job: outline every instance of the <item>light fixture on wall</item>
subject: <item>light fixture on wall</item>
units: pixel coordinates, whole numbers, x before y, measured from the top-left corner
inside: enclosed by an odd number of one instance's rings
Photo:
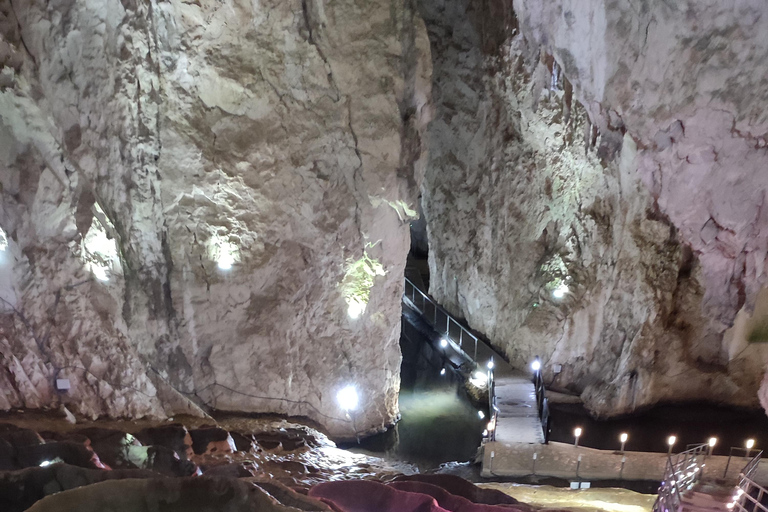
[[[337,392],[336,398],[341,408],[345,411],[353,411],[357,408],[359,400],[358,393],[354,386],[348,385]]]
[[[578,427],[574,429],[574,436],[575,440],[574,443],[574,447],[578,447],[580,436],[581,438],[582,432],[582,427]]]
[[[440,345],[442,348],[446,348],[448,345],[448,341],[444,338],[440,340]]]
[[[222,254],[217,261],[217,265],[219,269],[223,270],[227,270],[231,269],[234,263],[234,259],[231,254]]]
[[[214,235],[209,243],[209,253],[216,262],[218,269],[225,271],[231,270],[239,258],[238,257],[239,251],[237,246],[229,241],[227,237],[216,235]]]
[[[366,306],[365,304],[359,301],[355,300],[350,300],[348,304],[348,316],[352,319],[357,319],[365,312]]]
[[[561,299],[569,292],[569,288],[565,283],[561,283],[552,293],[553,297],[557,299]]]

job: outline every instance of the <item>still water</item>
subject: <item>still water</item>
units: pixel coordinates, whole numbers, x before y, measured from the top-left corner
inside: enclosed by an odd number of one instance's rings
[[[755,451],[768,448],[768,416],[761,410],[736,409],[707,404],[687,403],[689,404],[663,405],[630,415],[606,420],[594,420],[582,406],[566,404],[554,404],[550,405],[552,418],[550,440],[570,443],[574,442],[573,431],[577,426],[583,429],[580,445],[602,449],[615,450],[620,448],[619,436],[623,433],[629,434],[625,449],[632,451],[667,452],[667,438],[674,434],[678,440],[673,448],[675,452],[685,450],[686,445],[705,443],[712,437],[719,439],[713,453],[717,455],[728,455],[731,447],[744,448],[746,439],[755,439]]]

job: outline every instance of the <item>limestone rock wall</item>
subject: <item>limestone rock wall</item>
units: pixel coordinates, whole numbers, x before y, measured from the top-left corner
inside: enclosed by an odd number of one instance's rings
[[[0,121],[2,200],[0,223],[6,246],[0,254],[0,345],[2,351],[0,408],[66,406],[87,416],[163,416],[205,408],[308,416],[342,437],[388,424],[396,417],[399,382],[399,310],[409,219],[413,217],[424,160],[421,135],[429,118],[430,68],[427,34],[409,2],[307,0],[243,2],[121,1],[15,2],[2,2]],[[349,384],[356,385],[362,403],[350,419],[336,403],[336,391]],[[55,377],[71,379],[72,389],[61,396],[52,389]]]
[[[749,42],[739,42],[740,58],[758,63],[761,33],[742,27],[737,13],[725,14],[725,6],[691,4],[689,16],[683,6],[674,8],[674,21],[662,2],[645,2],[637,15],[628,2],[538,2],[422,1],[420,5],[432,40],[435,118],[428,131],[430,158],[422,192],[430,246],[431,294],[501,348],[518,367],[525,367],[536,354],[542,357],[548,386],[581,394],[588,408],[598,415],[618,414],[661,401],[706,400],[746,406],[757,405],[757,390],[766,359],[759,347],[722,332],[761,284],[765,236],[759,234],[764,177],[765,151],[757,140],[750,142],[739,133],[764,133],[738,125],[763,126],[756,103],[732,89],[748,64],[729,60],[718,26],[729,26]],[[726,67],[714,73],[696,52],[705,52]],[[644,47],[644,32],[651,17],[655,22]],[[709,224],[707,240],[694,236]],[[716,113],[728,103],[731,114]],[[708,21],[710,8],[720,13]]]

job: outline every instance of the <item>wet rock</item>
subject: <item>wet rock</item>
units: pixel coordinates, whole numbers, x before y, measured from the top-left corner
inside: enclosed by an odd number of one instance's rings
[[[230,435],[235,443],[236,451],[241,452],[246,452],[259,449],[254,437],[252,434],[246,435],[235,432],[229,432]]]
[[[254,434],[255,439],[260,446],[266,450],[273,450],[282,449],[285,451],[292,451],[309,446],[316,447],[324,444],[308,431],[296,428],[281,428],[281,429],[269,432],[263,432]]]
[[[41,431],[39,434],[46,442],[51,441],[68,441],[80,443],[89,448],[91,447],[91,440],[85,435],[72,432]]]
[[[132,448],[141,448],[141,443],[132,435],[118,430],[93,427],[74,431],[73,434],[84,436],[89,439],[91,448],[97,453],[102,461],[114,469],[121,468],[145,468],[146,450],[136,450]]]
[[[32,445],[42,444],[46,441],[35,431],[28,429],[16,429],[12,430],[0,431],[0,439],[3,439],[15,448]]]
[[[233,440],[228,431],[218,427],[210,428],[190,430],[190,434],[193,442],[192,446],[195,454],[227,454],[237,451]]]
[[[146,462],[143,466],[139,466],[139,469],[149,469],[168,476],[192,476],[198,472],[198,468],[196,464],[189,460],[185,459],[181,459],[175,451],[163,446],[138,447],[146,452]]]
[[[258,470],[253,462],[234,462],[232,463],[228,463],[209,466],[201,466],[202,473],[206,476],[213,477],[222,477],[239,478],[252,477],[259,472]]]
[[[48,495],[65,490],[71,489],[110,479],[123,479],[157,477],[153,472],[138,470],[122,470],[108,471],[89,469],[60,463],[44,467],[32,467],[17,471],[12,471],[0,473],[0,501],[2,512],[20,512],[26,510],[36,502]]]
[[[509,504],[510,505],[519,504],[518,500],[496,489],[487,489],[481,488],[462,478],[454,475],[444,474],[415,474],[399,476],[394,480],[397,482],[420,482],[430,484],[441,488],[453,494],[467,499],[472,502],[477,503],[493,505]]]
[[[30,508],[28,512],[102,512],[107,509],[117,512],[177,512],[183,510],[192,510],[199,512],[291,512],[291,508],[281,504],[277,500],[255,485],[235,479],[212,478],[204,477],[169,479],[148,479],[109,481],[66,491],[44,498]]]
[[[97,453],[80,443],[68,441],[58,441],[42,444],[19,447],[15,451],[15,456],[18,468],[25,468],[53,462],[64,462],[71,465],[93,469],[110,469],[109,465],[101,461]]]
[[[8,471],[18,469],[17,465],[15,461],[15,451],[11,444],[4,440],[0,439],[0,471]]]
[[[189,459],[194,453],[192,446],[193,444],[192,438],[185,426],[181,424],[176,423],[169,425],[165,425],[158,427],[145,428],[134,435],[143,445],[150,445],[163,446],[173,450],[183,459]]]

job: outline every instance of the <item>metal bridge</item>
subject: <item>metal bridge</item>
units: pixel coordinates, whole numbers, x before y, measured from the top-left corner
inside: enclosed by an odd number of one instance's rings
[[[491,413],[489,424],[489,440],[507,444],[518,443],[545,443],[548,408],[540,372],[536,372],[533,379],[530,374],[514,369],[491,347],[459,322],[410,279],[406,277],[403,300],[407,307],[415,311],[436,331],[444,336],[440,348],[455,367],[463,367],[468,375],[488,381],[489,390],[489,409]]]

